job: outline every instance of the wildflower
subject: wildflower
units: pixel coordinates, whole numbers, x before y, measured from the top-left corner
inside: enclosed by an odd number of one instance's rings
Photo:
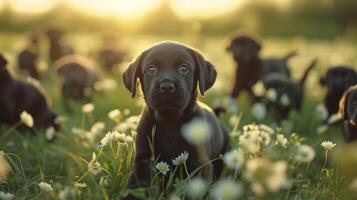
[[[108,132],[102,139],[101,142],[101,146],[103,147],[118,139],[119,135],[120,135],[118,131],[115,130],[115,131]]]
[[[257,153],[260,149],[260,143],[259,130],[244,130],[243,134],[240,136],[239,137],[239,143],[242,145],[243,149],[247,150],[248,152],[253,154]]]
[[[182,129],[182,134],[185,139],[189,142],[195,145],[202,145],[206,142],[208,141],[211,136],[211,132],[209,124],[205,121],[201,119],[197,118],[195,119],[194,119],[190,122],[184,125]]]
[[[277,100],[277,91],[273,88],[271,88],[267,90],[266,95],[267,99],[273,102],[276,102]]]
[[[287,94],[283,94],[280,98],[280,104],[284,106],[289,106],[290,104],[290,100],[288,95]]]
[[[100,164],[97,160],[96,154],[93,151],[92,159],[88,165],[88,170],[94,175],[96,175],[100,173],[103,169]]]
[[[86,188],[87,186],[87,184],[85,183],[76,182],[74,185],[75,187],[80,188]]]
[[[100,134],[103,130],[105,128],[105,124],[102,122],[96,122],[91,128],[90,132],[94,135]]]
[[[24,111],[20,113],[20,118],[22,123],[31,128],[32,128],[34,124],[33,117],[28,112]]]
[[[298,148],[297,153],[295,157],[295,160],[300,161],[298,162],[308,163],[312,161],[315,157],[315,152],[313,148],[307,145],[299,145]]]
[[[173,165],[178,165],[176,166],[184,164],[188,158],[189,154],[189,153],[185,151],[179,155],[174,159],[172,161]]]
[[[263,81],[261,81],[257,82],[253,87],[252,90],[255,95],[256,96],[260,97],[263,96],[266,91],[265,92],[265,87],[263,83],[261,82]]]
[[[326,107],[322,104],[318,104],[316,107],[316,111],[315,111],[317,115],[320,120],[326,120],[328,117],[328,111]]]
[[[283,137],[285,136],[281,134],[278,134],[277,137],[277,143],[281,145],[282,147],[286,148],[287,146],[288,141],[287,138]]]
[[[116,109],[111,111],[108,113],[109,118],[115,122],[119,122],[121,113],[120,114],[120,110]]]
[[[220,181],[215,184],[210,193],[213,199],[218,200],[233,200],[238,198],[242,193],[242,189],[240,185],[234,181],[230,179],[226,179],[221,181]]]
[[[197,199],[201,197],[206,193],[207,189],[207,183],[201,178],[195,178],[191,180],[185,189],[187,195],[193,199]]]
[[[158,162],[156,165],[156,167],[159,171],[161,173],[164,175],[168,174],[167,173],[170,169],[169,170],[169,166],[166,162],[160,161],[162,162]]]
[[[3,200],[10,200],[14,199],[15,195],[11,193],[7,193],[0,191],[0,199]]]
[[[255,119],[260,120],[264,119],[267,115],[267,110],[264,104],[260,103],[255,103],[254,105],[253,103],[252,110],[252,114]]]
[[[327,151],[332,150],[336,145],[336,144],[329,141],[325,141],[321,143],[321,146]]]
[[[54,139],[53,138],[55,137],[55,132],[56,132],[54,128],[55,127],[50,127],[46,129],[45,134],[46,140],[50,141]]]
[[[93,112],[93,111],[95,107],[93,103],[86,103],[88,104],[84,104],[82,107],[82,112],[85,113],[89,113]]]
[[[239,149],[240,150],[233,150],[225,154],[223,159],[225,164],[230,168],[236,170],[240,168],[243,165],[244,161],[244,155],[243,151]]]
[[[108,176],[104,176],[100,178],[99,185],[104,186],[109,186],[110,181],[110,177]]]
[[[1,182],[5,181],[8,175],[11,170],[11,168],[9,164],[5,158],[4,156],[4,152],[2,151],[0,151],[0,182]]]
[[[45,182],[40,182],[38,185],[42,191],[46,192],[50,192],[54,190],[53,189],[51,185]]]

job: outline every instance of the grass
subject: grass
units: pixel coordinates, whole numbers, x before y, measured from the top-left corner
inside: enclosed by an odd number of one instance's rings
[[[39,130],[35,136],[16,130],[9,137],[0,140],[0,150],[5,151],[5,156],[12,168],[11,174],[6,181],[0,183],[0,191],[14,193],[16,199],[112,199],[130,192],[148,199],[167,199],[174,194],[182,199],[186,197],[185,186],[191,182],[187,179],[173,179],[173,170],[166,176],[157,175],[146,194],[141,188],[131,192],[124,189],[132,169],[132,162],[135,149],[132,142],[117,141],[101,148],[100,142],[107,132],[112,130],[117,126],[135,126],[132,116],[139,115],[143,104],[141,95],[132,100],[129,93],[123,86],[120,74],[103,73],[103,77],[112,78],[118,83],[116,89],[98,93],[93,97],[94,111],[90,114],[84,114],[80,109],[85,102],[73,102],[74,112],[69,114],[63,107],[59,85],[59,81],[49,65],[49,71],[45,72],[41,83],[48,93],[55,111],[68,119],[63,125],[56,141],[52,143],[45,142],[44,130]],[[320,61],[316,69],[308,79],[305,101],[301,112],[292,113],[289,119],[291,131],[285,125],[280,132],[288,139],[288,148],[273,144],[278,141],[275,134],[271,136],[271,145],[262,145],[258,154],[248,155],[249,159],[265,159],[271,164],[283,160],[288,164],[286,175],[290,182],[289,187],[273,192],[267,192],[260,196],[252,190],[251,183],[260,181],[245,178],[249,170],[246,165],[237,171],[226,170],[223,178],[230,177],[240,184],[243,190],[241,199],[346,199],[353,199],[356,194],[348,190],[350,177],[342,171],[339,165],[330,162],[333,152],[329,152],[329,158],[326,168],[322,169],[326,154],[319,144],[326,139],[337,143],[337,147],[343,146],[342,129],[339,124],[333,125],[324,134],[317,134],[317,127],[321,124],[315,111],[316,105],[323,100],[324,90],[318,83],[319,77],[327,67],[333,64],[346,63],[357,66],[356,41],[341,39],[330,41],[308,40],[297,37],[283,40],[272,38],[266,39],[262,56],[280,56],[293,49],[299,50],[299,55],[291,61],[293,76],[297,80],[312,58],[319,57]],[[224,38],[208,38],[195,35],[177,37],[173,39],[193,45],[202,51],[217,67],[219,74],[215,85],[201,100],[211,105],[221,104],[231,85],[232,73],[234,65],[230,57],[224,50],[225,42]],[[269,117],[261,121],[255,121],[250,112],[251,106],[244,93],[236,102],[242,112],[236,113],[228,113],[222,116],[222,121],[233,130],[232,117],[242,114],[238,129],[242,132],[242,126],[252,123],[263,123],[273,127],[280,126]],[[72,34],[67,38],[81,54],[94,58],[100,40],[98,35],[82,34]],[[24,35],[0,34],[1,51],[6,52],[13,62],[17,52],[24,43]],[[131,58],[151,43],[167,39],[153,36],[132,36],[122,41],[131,51]],[[297,152],[296,135],[291,133],[296,133],[300,139],[304,137],[303,143],[311,146],[316,151],[316,158],[310,163],[300,163],[293,160]],[[93,151],[97,154],[97,159],[104,170],[98,175],[91,174],[88,170],[88,165],[92,158]],[[125,109],[131,112],[122,115],[121,122],[117,123],[108,118],[108,112],[114,109],[119,109],[123,114]],[[37,184],[42,181],[50,183],[55,190],[49,193],[41,191]],[[106,125],[103,130],[94,133],[90,131],[95,122],[102,122]],[[245,149],[236,137],[232,136],[232,147]],[[88,184],[85,188],[74,187],[77,182]],[[3,133],[12,127],[2,125],[0,131]],[[46,63],[46,52],[42,50],[42,60]],[[129,128],[124,133],[131,136],[133,131]],[[167,185],[161,184],[163,179],[168,181]],[[176,173],[182,173],[182,169],[178,167]],[[211,199],[209,194],[202,199]],[[209,188],[214,188],[216,184],[212,184]],[[124,62],[121,69],[126,67]],[[77,131],[73,132],[75,126]]]

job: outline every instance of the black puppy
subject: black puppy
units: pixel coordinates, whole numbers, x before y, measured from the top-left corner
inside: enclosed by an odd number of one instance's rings
[[[72,47],[67,44],[63,41],[63,31],[56,29],[51,29],[47,30],[46,34],[49,40],[49,55],[52,62],[53,62],[62,57],[63,56],[74,54],[74,51]]]
[[[315,58],[309,66],[305,71],[300,81],[293,81],[288,77],[280,73],[271,73],[263,77],[262,81],[267,91],[274,90],[276,94],[275,100],[267,99],[267,107],[275,111],[278,116],[278,119],[286,119],[288,116],[290,111],[294,109],[296,110],[300,110],[302,105],[304,94],[304,85],[309,73],[317,63],[317,61]]]
[[[258,42],[257,38],[251,35],[235,34],[231,37],[230,42],[226,50],[232,53],[233,57],[237,64],[235,76],[235,81],[232,89],[230,95],[232,97],[237,97],[242,90],[247,90],[249,94],[254,96],[252,93],[252,86],[266,74],[274,72],[283,74],[290,77],[290,72],[287,63],[288,60],[296,54],[295,52],[290,53],[282,58],[276,58],[264,59],[264,60],[259,57],[259,53],[262,45]]]
[[[181,153],[185,151],[189,152],[189,157],[187,161],[187,168],[190,173],[208,161],[216,158],[225,152],[228,138],[228,133],[220,123],[218,119],[214,113],[198,104],[196,100],[197,94],[197,84],[202,95],[213,85],[216,79],[216,72],[215,67],[198,52],[185,45],[174,42],[162,42],[151,47],[142,53],[128,68],[123,75],[124,83],[127,89],[131,91],[133,98],[136,92],[136,85],[137,79],[139,79],[144,96],[145,101],[147,105],[142,114],[137,130],[135,164],[135,174],[130,178],[129,187],[146,186],[150,183],[151,175],[150,157],[154,156],[160,161],[171,163],[171,160]],[[186,141],[181,134],[182,128],[185,124],[196,118],[200,118],[208,123],[212,132],[212,136],[208,142],[204,145],[204,158],[198,155],[197,148]],[[204,168],[202,172],[205,177],[210,177],[213,173],[217,175],[221,172],[223,165],[222,161],[218,161]],[[154,152],[151,152],[149,141],[154,145]],[[151,134],[154,129],[154,136]]]
[[[344,94],[340,102],[340,111],[342,118],[344,121],[345,134],[345,138],[347,142],[350,142],[357,139],[357,85],[353,85],[355,86],[350,87]]]
[[[122,62],[123,62],[124,59],[127,53],[125,50],[118,45],[118,40],[116,36],[114,35],[109,34],[104,36],[101,50],[99,52],[99,59],[102,65],[103,64],[109,71],[114,71],[116,65]]]
[[[34,85],[29,82],[18,79],[14,77],[7,67],[7,61],[0,53],[0,111],[0,123],[12,125],[16,123],[20,120],[20,114],[22,111],[26,111],[31,114],[34,120],[34,128],[38,129],[43,128],[53,127],[57,130],[59,129],[59,125],[55,122],[56,114],[49,108],[49,104],[47,99],[42,89]]]
[[[339,111],[339,102],[345,91],[351,86],[355,84],[357,84],[357,77],[356,73],[351,67],[345,66],[336,66],[331,68],[327,71],[325,76],[321,77],[320,82],[321,85],[326,87],[327,89],[327,93],[324,100],[324,103],[328,111],[329,117]]]
[[[19,68],[27,73],[32,77],[36,79],[40,78],[39,77],[39,73],[37,69],[38,51],[39,45],[38,41],[38,37],[37,35],[33,35],[29,38],[29,42],[27,45],[18,55],[17,59]]]

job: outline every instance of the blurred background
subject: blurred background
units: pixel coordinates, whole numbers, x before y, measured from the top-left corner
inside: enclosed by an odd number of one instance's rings
[[[341,36],[356,37],[357,29],[357,1],[353,0],[224,0],[215,1],[211,0],[89,0],[0,0],[0,31],[19,32],[40,29],[47,26],[54,26],[73,31],[119,31],[123,34],[149,34],[178,35],[187,33],[189,27],[208,35],[224,35],[238,28],[256,32],[264,36],[271,36],[288,37],[298,35],[313,38],[333,38]]]

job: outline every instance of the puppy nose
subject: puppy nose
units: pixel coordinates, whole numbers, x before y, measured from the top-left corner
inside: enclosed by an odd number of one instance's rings
[[[163,81],[165,82],[160,83],[159,88],[160,92],[168,92],[172,93],[174,92],[176,88],[175,89],[175,84],[173,82],[167,81]]]

